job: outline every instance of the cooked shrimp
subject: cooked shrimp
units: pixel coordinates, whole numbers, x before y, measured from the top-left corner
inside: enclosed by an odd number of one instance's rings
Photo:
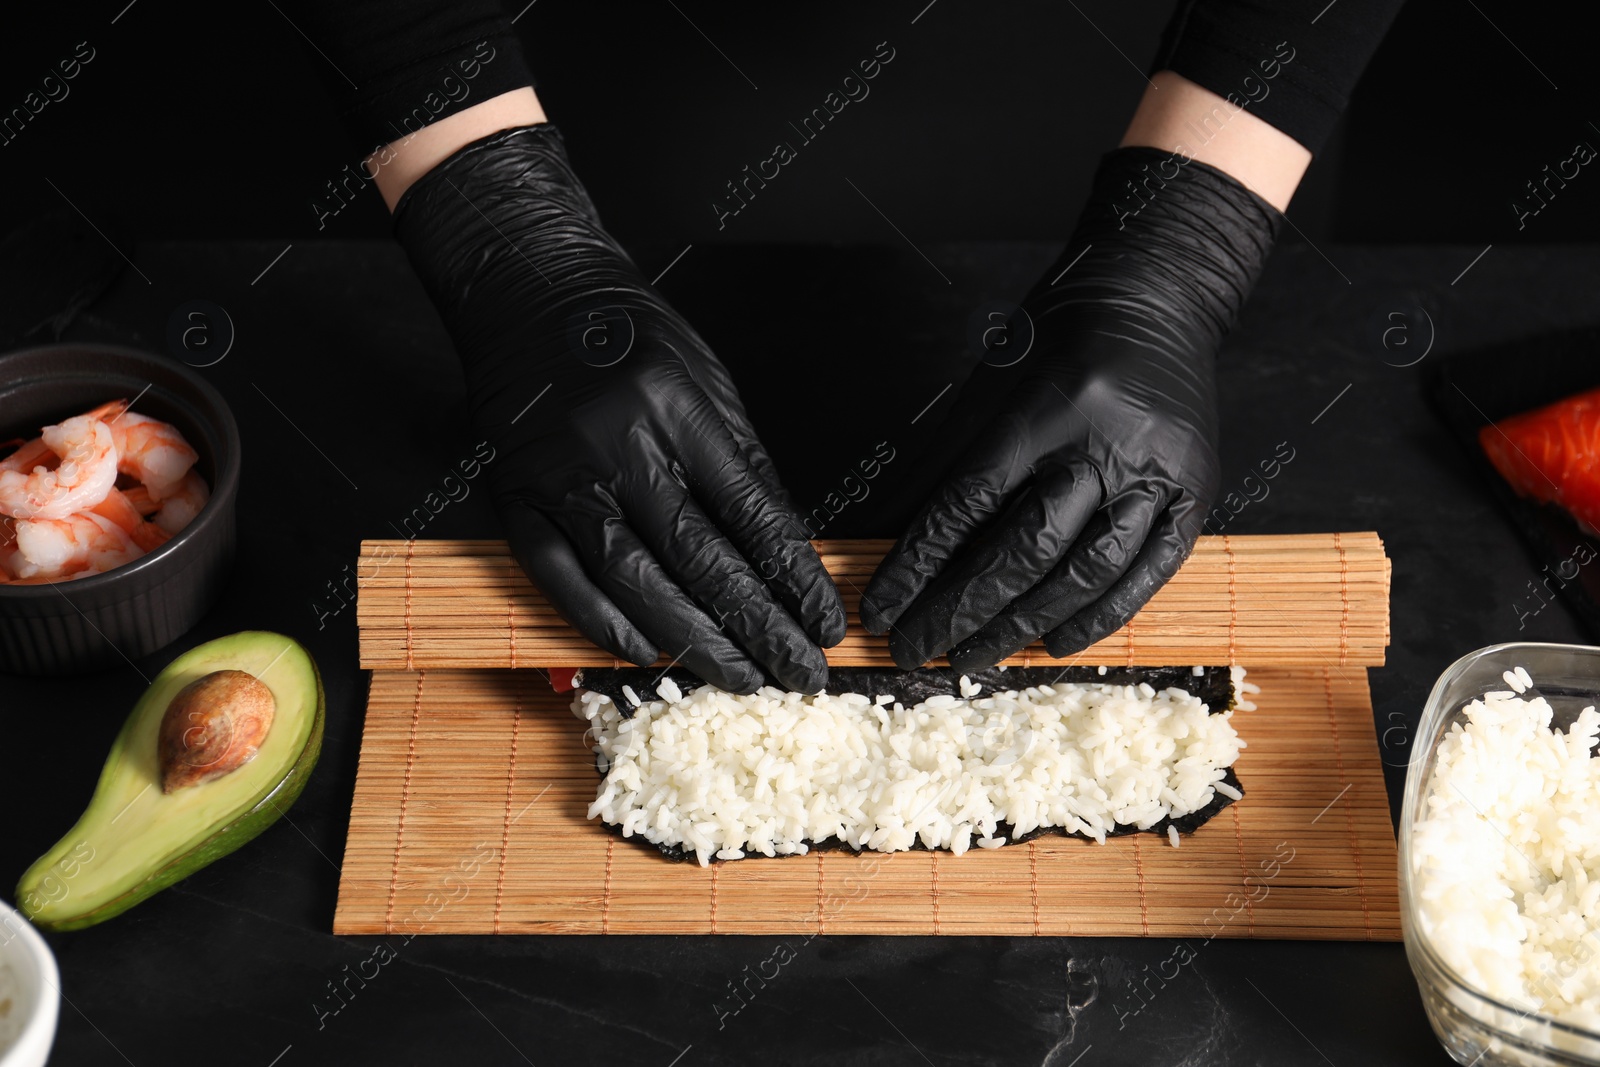
[[[156,524],[146,521],[128,495],[113,487],[104,501],[90,510],[94,513],[108,519],[128,534],[137,546],[145,552],[151,551],[170,540],[171,534]]]
[[[175,426],[131,411],[125,400],[115,400],[86,413],[89,417],[103,419],[113,435],[118,454],[117,470],[142,482],[154,500],[161,500],[179,484],[199,457]]]
[[[127,533],[111,521],[97,514],[74,514],[64,519],[27,519],[16,522],[16,538],[23,563],[16,568],[18,578],[80,577],[107,570],[138,558],[144,554]]]
[[[113,485],[117,474],[118,454],[111,430],[101,420],[88,416],[76,416],[44,428],[39,442],[60,459],[54,470],[40,464],[27,471],[22,465],[42,457],[36,444],[25,444],[18,452],[28,454],[22,461],[11,457],[0,463],[0,512],[21,519],[60,519],[101,502]]]
[[[154,516],[154,524],[171,535],[175,535],[187,526],[201,511],[209,499],[209,487],[197,471],[190,470],[179,484],[163,498],[160,509]]]
[[[147,518],[160,509],[160,503],[152,498],[148,490],[144,486],[134,483],[121,491],[132,506],[138,511],[140,515]]]
[[[8,582],[16,577],[13,559],[17,554],[14,519],[7,517],[0,520],[0,583]]]
[[[54,456],[41,437],[26,441],[15,439],[6,444],[15,446],[15,450],[0,461],[0,470],[15,470],[27,472],[40,463],[54,461]]]

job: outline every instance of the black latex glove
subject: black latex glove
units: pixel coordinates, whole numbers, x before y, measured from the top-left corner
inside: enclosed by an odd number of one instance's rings
[[[1048,653],[1059,658],[1078,652],[1124,625],[1176,570],[1191,549],[1219,487],[1214,353],[1252,287],[1275,237],[1281,215],[1242,185],[1214,168],[1152,149],[1124,148],[1103,158],[1088,205],[1062,257],[1023,302],[1035,335],[1032,348],[1015,367],[979,366],[966,389],[982,391],[985,376],[1012,375],[1018,382],[876,572],[862,599],[861,622],[874,633],[890,632],[895,662],[906,669],[944,653],[960,669],[989,666],[1043,636]],[[952,435],[973,407],[958,401]]]
[[[751,692],[770,677],[786,688],[809,693],[825,686],[828,668],[820,647],[842,639],[846,618],[837,592],[778,483],[771,460],[756,438],[730,377],[702,340],[647,282],[604,228],[568,161],[558,130],[544,124],[501,132],[465,147],[412,185],[395,209],[396,233],[456,342],[464,366],[476,422],[498,453],[490,468],[493,490],[513,551],[527,574],[566,619],[602,648],[636,664],[650,664],[662,651],[713,684],[733,692]]]

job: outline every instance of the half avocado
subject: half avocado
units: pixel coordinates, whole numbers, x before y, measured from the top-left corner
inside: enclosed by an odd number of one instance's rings
[[[309,653],[293,639],[272,632],[248,631],[212,640],[179,656],[163,670],[137,702],[114,743],[89,806],[72,830],[24,873],[17,887],[18,907],[41,929],[56,931],[84,928],[113,917],[243,845],[276,821],[300,794],[319,755],[324,726],[324,697],[319,673]],[[268,687],[273,707],[270,727],[243,763],[165,792],[163,781],[163,721],[176,697],[205,692],[205,680],[219,672],[243,672]],[[188,729],[194,753],[212,752],[225,722],[214,721]]]

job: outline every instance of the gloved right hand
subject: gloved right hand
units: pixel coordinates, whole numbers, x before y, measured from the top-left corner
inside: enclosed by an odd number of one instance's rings
[[[1037,336],[1017,368],[1023,374],[875,573],[861,601],[861,622],[870,633],[890,632],[889,647],[898,665],[908,669],[945,653],[958,670],[990,667],[1042,637],[1052,657],[1073,656],[1126,624],[1188,557],[1220,482],[1214,355],[1263,267],[1282,217],[1272,206],[1222,170],[1148,147],[1123,147],[1104,157],[1082,218],[1065,251],[1021,305]],[[981,405],[958,403],[948,436],[956,440]],[[980,367],[969,386],[977,390],[991,368]]]
[[[459,347],[477,424],[498,452],[490,469],[493,491],[514,553],[529,577],[568,621],[603,649],[643,666],[663,652],[719,688],[748,693],[771,679],[789,691],[816,692],[827,683],[824,647],[844,637],[846,616],[836,589],[807,538],[727,372],[698,335],[647,282],[601,224],[552,124],[498,132],[463,148],[420,178],[395,206],[396,234]]]

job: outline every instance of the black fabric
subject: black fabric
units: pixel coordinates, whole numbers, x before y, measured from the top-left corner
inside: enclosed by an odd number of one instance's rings
[[[339,104],[339,115],[363,155],[446,116],[510,90],[534,84],[510,19],[498,0],[337,0],[284,2],[285,13],[321,55],[320,72]],[[1164,33],[1153,71],[1170,69],[1259,116],[1316,153],[1330,134],[1364,68],[1404,0],[1297,0],[1292,4],[1263,0],[1182,0]]]
[[[1404,0],[1240,0],[1181,0],[1165,31],[1152,71],[1171,70],[1253,113],[1315,153],[1321,149],[1348,102],[1353,89]],[[1202,140],[1214,134],[1225,115],[1197,126],[1196,137]]]
[[[338,115],[363,157],[440,119],[504,93],[534,84],[510,20],[497,0],[295,0],[282,5],[289,18],[319,53],[318,69],[338,104]]]

